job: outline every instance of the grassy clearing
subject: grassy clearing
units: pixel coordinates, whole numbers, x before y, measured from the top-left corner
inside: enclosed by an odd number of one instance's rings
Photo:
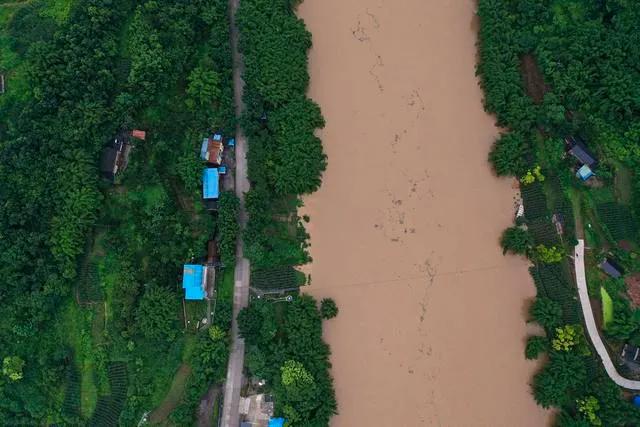
[[[234,269],[230,268],[225,269],[221,280],[219,280],[217,290],[217,297],[219,301],[231,301],[233,297],[234,283]]]
[[[600,290],[602,303],[604,328],[606,329],[609,324],[613,321],[614,316],[614,312],[613,303],[612,299],[604,287],[601,287]]]
[[[61,325],[62,330],[66,335],[68,343],[73,350],[75,357],[75,362],[79,368],[80,376],[80,395],[81,413],[83,417],[88,418],[91,416],[96,406],[98,395],[98,388],[95,381],[96,373],[93,361],[90,356],[92,347],[91,339],[91,335],[88,331],[90,315],[87,311],[79,307],[75,302],[71,301],[63,312],[63,317]]]
[[[195,332],[199,329],[197,327],[199,321],[202,327],[201,321],[207,317],[208,304],[206,300],[198,301],[188,301],[184,301],[185,306],[187,326],[187,330],[191,332]]]

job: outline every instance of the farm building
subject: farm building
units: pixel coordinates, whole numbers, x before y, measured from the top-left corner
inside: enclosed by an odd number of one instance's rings
[[[591,168],[585,164],[580,167],[576,173],[576,177],[580,178],[583,181],[587,181],[587,180],[595,175]]]
[[[224,148],[223,145],[222,136],[218,134],[214,134],[212,138],[204,138],[202,142],[200,155],[202,160],[205,160],[207,163],[215,165],[221,165],[222,161],[222,156]]]
[[[564,138],[568,148],[568,152],[582,164],[590,167],[594,166],[597,162],[596,158],[593,154],[587,147],[583,140],[579,137],[569,136],[571,137]]]
[[[183,268],[183,277],[182,286],[185,291],[185,300],[203,300],[206,295],[206,290],[207,268],[206,266],[190,264],[185,264]]]
[[[218,168],[206,168],[203,172],[203,196],[205,207],[209,210],[216,210],[220,191],[220,172]]]
[[[621,355],[622,359],[628,362],[640,364],[640,348],[633,346],[629,344],[624,344]]]
[[[603,262],[599,265],[602,270],[611,277],[615,278],[619,278],[623,275],[623,271],[621,267],[613,260],[609,258],[605,258]]]
[[[126,135],[120,135],[113,140],[108,146],[103,149],[100,162],[100,170],[103,177],[113,182],[117,174],[125,170],[127,166],[129,153],[131,149],[131,146]]]
[[[245,397],[241,397],[239,404],[239,413],[243,416],[244,422],[249,424],[254,427],[271,427],[274,413],[274,403],[272,398],[270,395],[262,394],[255,394]]]

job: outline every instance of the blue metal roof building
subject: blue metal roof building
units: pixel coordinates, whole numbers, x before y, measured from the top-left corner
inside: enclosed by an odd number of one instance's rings
[[[217,168],[205,168],[203,175],[203,199],[218,199],[219,195],[219,172]]]
[[[586,181],[591,177],[595,175],[589,166],[585,164],[581,167],[579,169],[576,174],[576,176],[580,178],[581,180]]]
[[[285,419],[283,418],[271,418],[269,421],[268,427],[284,427]]]
[[[204,266],[200,265],[185,264],[183,270],[183,281],[182,286],[185,291],[185,299],[190,300],[202,300],[205,296],[204,284],[205,270]]]

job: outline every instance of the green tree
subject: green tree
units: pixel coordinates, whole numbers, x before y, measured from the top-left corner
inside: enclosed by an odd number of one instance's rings
[[[527,143],[523,135],[519,133],[503,133],[495,142],[489,154],[489,160],[493,166],[495,171],[498,176],[520,176],[526,169],[526,156],[528,152]]]
[[[547,351],[548,347],[548,341],[546,337],[540,336],[532,336],[528,337],[525,349],[525,355],[526,359],[530,360],[537,359],[541,353]]]
[[[188,80],[186,105],[191,109],[194,109],[212,105],[221,95],[221,79],[218,73],[214,70],[198,66],[192,70],[187,79]]]
[[[548,329],[555,328],[562,320],[562,307],[556,301],[543,297],[536,297],[536,298],[530,308],[529,313],[531,318],[542,326]]]
[[[597,413],[600,408],[598,400],[593,396],[588,396],[583,399],[578,399],[576,402],[578,410],[589,422],[593,426],[601,426],[602,422]]]
[[[23,377],[23,369],[25,365],[25,361],[18,356],[8,356],[3,359],[3,365],[2,369],[3,375],[7,376],[11,381],[20,381]]]
[[[509,227],[501,234],[500,243],[503,249],[503,254],[509,252],[521,255],[526,255],[529,251],[533,243],[530,233],[526,230],[520,227]]]
[[[321,300],[320,310],[321,316],[325,319],[330,319],[336,317],[339,311],[337,306],[334,300],[330,298],[325,298]]]
[[[558,263],[562,261],[565,255],[564,250],[560,247],[555,246],[547,247],[541,244],[535,247],[536,253],[536,259],[543,263],[548,264]]]
[[[292,360],[287,360],[281,368],[281,381],[284,386],[291,389],[297,389],[311,387],[314,382],[312,375],[307,371],[302,363]]]
[[[136,318],[138,330],[147,338],[158,340],[174,340],[177,334],[178,312],[179,309],[178,300],[175,294],[166,288],[155,286],[148,286],[141,299],[137,312]]]
[[[576,390],[586,387],[587,373],[584,357],[571,353],[560,352],[562,353],[551,353],[549,362],[542,371],[534,376],[533,385],[534,396],[538,404],[546,408],[553,406],[560,407],[566,404],[570,401],[569,395]]]
[[[554,350],[559,351],[570,351],[573,347],[579,343],[579,337],[577,328],[573,325],[566,325],[563,327],[559,327],[555,329],[555,337],[552,341],[552,346]]]

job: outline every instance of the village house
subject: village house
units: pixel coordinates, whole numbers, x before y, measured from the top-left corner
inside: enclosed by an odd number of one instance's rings
[[[224,149],[222,135],[218,134],[214,134],[213,136],[208,138],[204,138],[201,147],[201,154],[200,152],[201,159],[206,161],[207,163],[218,166],[222,164],[222,156]]]
[[[584,141],[580,137],[574,136],[565,137],[565,141],[568,151],[581,165],[576,174],[577,177],[586,182],[590,178],[596,174],[593,171],[597,163],[597,160],[595,156],[587,147]]]
[[[220,172],[218,168],[205,168],[203,172],[203,196],[205,207],[209,210],[216,210],[220,191]]]
[[[623,269],[611,258],[606,258],[600,263],[599,267],[608,275],[613,278],[620,278],[624,273]]]
[[[100,161],[100,170],[103,177],[112,182],[114,181],[117,174],[125,170],[127,166],[129,153],[131,148],[127,134],[121,134],[114,139],[108,146],[103,149]]]
[[[194,264],[185,264],[183,268],[183,274],[182,287],[185,291],[185,300],[203,300],[207,296],[206,292],[207,284],[207,273],[208,267]]]

